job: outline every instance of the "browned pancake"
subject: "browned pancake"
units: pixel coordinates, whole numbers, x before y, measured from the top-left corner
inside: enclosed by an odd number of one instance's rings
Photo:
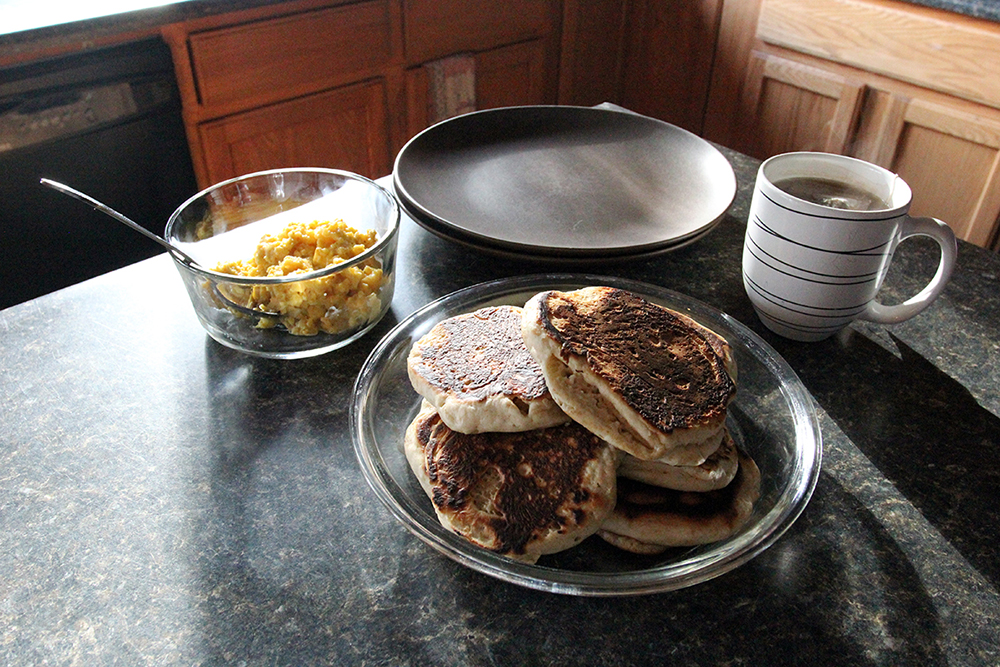
[[[737,365],[733,349],[723,337],[688,316],[678,312],[670,310],[680,321],[693,328],[705,338],[722,363],[734,384],[737,382]]]
[[[626,402],[649,422],[664,431],[686,428],[724,413],[735,388],[719,356],[706,338],[671,311],[622,290],[611,288],[593,288],[568,294],[551,292],[540,301],[540,314],[547,331],[561,345],[563,357],[571,355],[587,359],[591,369],[605,380]]]
[[[485,308],[444,320],[413,345],[408,358],[408,372],[411,383],[419,394],[437,408],[442,418],[450,428],[464,433],[521,431],[547,427],[566,422],[568,418],[554,402],[536,361],[527,351],[521,333],[521,309],[512,305]]]
[[[731,352],[725,341],[685,316],[621,290],[609,287],[591,287],[569,292],[544,292],[532,298],[525,306],[521,332],[530,351],[539,362],[552,395],[567,414],[608,441],[641,459],[665,458],[669,463],[698,466],[714,449],[699,450],[697,445],[717,434],[724,424],[728,405],[737,390],[726,363],[736,371]]]
[[[661,552],[670,547],[699,545],[722,540],[733,534],[747,522],[760,493],[760,473],[754,460],[738,449],[739,467],[733,480],[725,488],[703,492],[677,491],[623,478],[618,479],[618,498],[614,512],[602,525],[599,535],[608,542],[629,551],[648,554]]]
[[[720,434],[722,444],[705,462],[696,466],[681,466],[668,464],[658,460],[642,460],[624,453],[618,472],[619,476],[652,485],[680,491],[710,491],[726,487],[735,476],[739,465],[738,453],[734,440],[725,427]]]
[[[585,429],[574,423],[526,432],[463,434],[448,428],[428,403],[407,430],[404,444],[408,462],[431,499],[441,524],[488,550],[532,563],[541,555],[564,550],[595,533],[615,505],[617,451]]]

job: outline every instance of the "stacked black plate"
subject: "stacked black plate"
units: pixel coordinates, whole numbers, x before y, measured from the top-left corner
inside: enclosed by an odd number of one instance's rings
[[[394,190],[405,212],[429,231],[458,242],[503,255],[573,262],[601,261],[631,258],[673,250],[706,235],[721,219],[737,194],[733,167],[715,147],[690,132],[658,120],[610,107],[530,106],[486,110],[452,118],[428,128],[410,140],[398,154],[393,171]]]

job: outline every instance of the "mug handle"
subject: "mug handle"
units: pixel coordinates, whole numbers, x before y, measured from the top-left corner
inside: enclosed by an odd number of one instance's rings
[[[875,300],[869,303],[866,309],[858,318],[882,324],[894,324],[910,319],[922,311],[936,299],[944,288],[951,276],[957,256],[957,242],[953,231],[947,224],[935,218],[927,217],[909,217],[901,224],[899,242],[913,236],[928,236],[937,242],[941,250],[940,261],[935,275],[923,290],[902,304],[887,307]]]

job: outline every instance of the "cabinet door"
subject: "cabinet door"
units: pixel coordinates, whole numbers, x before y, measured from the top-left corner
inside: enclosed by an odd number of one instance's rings
[[[545,88],[545,50],[541,39],[480,53],[476,57],[476,105],[478,109],[486,109],[518,105],[537,105],[553,101],[547,98]]]
[[[627,3],[620,94],[621,104],[632,110],[667,121],[698,134],[702,132],[722,0],[631,0]],[[598,45],[615,36],[615,26],[611,25],[594,40]]]
[[[533,40],[527,42],[510,45],[475,54],[475,101],[477,110],[511,106],[555,103],[554,91],[550,91],[546,81],[546,49],[544,40]],[[407,70],[406,79],[408,130],[410,137],[428,126],[431,115],[428,106],[432,97],[429,90],[430,79],[424,66]]]
[[[783,152],[809,150],[839,153],[845,152],[859,113],[864,89],[863,83],[837,73],[772,54],[754,52],[751,57],[736,123],[738,130],[734,135],[735,148],[760,159]]]
[[[947,222],[959,237],[984,247],[995,242],[1000,211],[1000,112],[983,107],[972,111],[967,104],[938,102],[885,91],[872,91],[866,102],[853,155],[881,165],[898,173],[913,189],[912,214],[937,217]]]
[[[626,33],[625,20],[628,8],[624,0],[564,0],[563,7],[559,69],[559,105],[593,106],[606,102],[620,102],[624,37]],[[656,42],[649,47],[658,48],[663,44]],[[649,37],[653,42],[657,34]]]
[[[819,150],[852,155],[884,166],[900,174],[914,189],[913,214],[937,217],[948,222],[962,239],[1000,250],[1000,114],[997,69],[986,66],[1000,50],[1000,31],[996,24],[902,3],[877,0],[742,0],[723,4],[704,130],[705,137],[762,159],[778,153],[796,150]]]
[[[285,167],[323,167],[343,169],[374,178],[385,175],[391,170],[386,110],[386,88],[381,79],[320,93],[199,125],[199,133],[203,147],[206,172],[209,183],[260,170]]]

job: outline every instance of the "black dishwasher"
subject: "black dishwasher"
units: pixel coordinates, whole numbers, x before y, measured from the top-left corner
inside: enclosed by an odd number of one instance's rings
[[[39,184],[42,177],[61,182],[96,198],[160,235],[172,210],[197,191],[186,138],[169,48],[158,38],[0,70],[0,308],[5,308],[162,252],[155,243],[80,202]]]

